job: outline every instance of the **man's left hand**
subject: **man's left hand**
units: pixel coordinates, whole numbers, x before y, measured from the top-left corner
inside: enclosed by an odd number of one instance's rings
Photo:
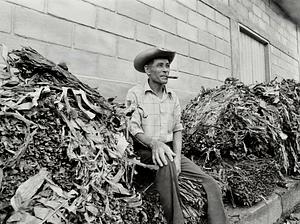
[[[177,175],[178,177],[181,172],[181,156],[175,156],[174,161],[175,166]]]

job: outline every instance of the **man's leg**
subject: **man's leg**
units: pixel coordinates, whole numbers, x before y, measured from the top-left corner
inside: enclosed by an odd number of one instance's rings
[[[184,219],[181,206],[180,194],[176,170],[174,162],[171,162],[168,158],[168,165],[166,165],[162,167],[157,171],[156,182],[158,191],[160,195],[160,198],[163,209],[165,213],[166,218],[169,224],[182,224],[184,223]]]
[[[168,224],[184,224],[184,219],[181,207],[180,195],[177,176],[176,171],[175,164],[168,159],[168,165],[159,168],[156,175],[156,186],[159,193],[162,206]],[[146,163],[152,163],[152,155],[151,151],[146,149],[147,150],[139,150],[138,153],[141,158],[141,162]]]
[[[202,184],[205,190],[207,195],[208,205],[208,220],[209,224],[226,224],[226,217],[222,200],[222,197],[220,189],[215,180],[211,177],[203,172],[200,168],[200,167],[184,156],[182,156],[181,159],[181,174],[199,179],[199,180]]]

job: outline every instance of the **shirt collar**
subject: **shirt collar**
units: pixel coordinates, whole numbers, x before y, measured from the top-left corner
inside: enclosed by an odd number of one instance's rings
[[[148,82],[148,80],[147,80],[144,85],[144,91],[145,95],[147,92],[151,92],[155,94],[151,88]],[[166,85],[164,85],[163,89],[164,87],[164,93],[167,93],[170,98],[172,97],[172,92],[167,90]]]

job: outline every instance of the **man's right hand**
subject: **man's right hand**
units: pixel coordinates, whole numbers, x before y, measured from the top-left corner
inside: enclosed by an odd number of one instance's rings
[[[164,143],[156,140],[152,140],[150,146],[150,147],[152,151],[152,158],[153,162],[155,165],[159,165],[161,167],[168,164],[167,159],[165,158],[167,158],[171,161],[173,161],[173,156],[174,158],[176,154]]]

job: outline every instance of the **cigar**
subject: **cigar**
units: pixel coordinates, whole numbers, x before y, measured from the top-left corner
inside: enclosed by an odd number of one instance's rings
[[[176,76],[168,76],[169,79],[178,79],[178,77]]]

